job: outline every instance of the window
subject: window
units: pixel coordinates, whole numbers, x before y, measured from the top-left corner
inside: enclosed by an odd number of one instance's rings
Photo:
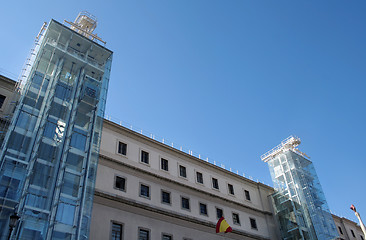
[[[342,235],[343,235],[343,232],[340,226],[338,226],[339,233]]]
[[[207,215],[207,205],[202,203],[199,204],[200,210],[200,214],[205,215]]]
[[[141,153],[141,162],[148,164],[149,164],[149,153],[145,151],[142,150]]]
[[[139,228],[139,238],[137,239],[142,240],[150,240],[150,234],[149,230],[145,229],[143,229]]]
[[[229,194],[234,195],[234,189],[232,184],[228,184],[228,186]]]
[[[186,172],[186,167],[185,167],[181,165],[179,165],[179,175],[182,177],[186,178],[187,177]]]
[[[182,208],[188,210],[190,209],[189,198],[181,197],[181,204]]]
[[[215,189],[219,189],[218,180],[216,178],[212,178],[212,187]]]
[[[253,229],[257,229],[257,226],[256,219],[250,218],[250,222],[252,230]]]
[[[166,234],[162,234],[162,240],[172,240],[172,238],[173,240],[172,235]]]
[[[0,94],[0,108],[1,108],[4,102],[6,97]]]
[[[111,239],[114,240],[122,240],[122,232],[123,226],[121,224],[113,223],[112,224],[111,235]]]
[[[125,187],[126,179],[118,176],[116,176],[115,179],[115,188],[122,191],[125,191]]]
[[[233,221],[234,224],[239,225],[240,225],[240,223],[239,214],[235,213],[232,213]]]
[[[219,208],[216,208],[216,211],[217,219],[221,219],[219,218],[223,217],[223,210]]]
[[[118,153],[126,156],[127,152],[127,144],[126,144],[122,142],[118,142]]]
[[[171,203],[171,199],[170,192],[169,192],[162,190],[161,193],[161,199],[162,203],[165,203],[170,205]]]
[[[197,182],[203,184],[203,176],[201,172],[196,172],[196,176]]]
[[[150,191],[149,186],[142,184],[140,184],[140,196],[143,197],[150,198]]]
[[[353,230],[351,228],[351,233],[354,238],[356,237]]]
[[[168,171],[168,160],[164,159],[165,158],[161,158],[161,169],[167,171]]]
[[[251,201],[251,199],[249,191],[245,190],[244,189],[245,195],[246,200]]]

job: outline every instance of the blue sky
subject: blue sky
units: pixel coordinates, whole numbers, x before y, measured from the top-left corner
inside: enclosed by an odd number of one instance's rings
[[[285,138],[293,134],[303,139],[299,149],[310,156],[314,164],[331,210],[341,216],[357,221],[349,206],[353,203],[366,220],[365,192],[366,148],[366,93],[366,14],[366,1],[239,1],[197,0],[175,1],[168,0],[114,1],[65,1],[56,5],[46,1],[7,1],[3,3],[0,12],[1,45],[0,73],[15,79],[19,74],[34,40],[44,21],[55,20],[74,20],[79,11],[87,10],[98,18],[97,34],[107,42],[107,47],[114,51],[114,57],[106,112],[113,117],[168,139],[177,144],[216,161],[266,183],[272,183],[267,165],[260,160],[260,155],[278,144]]]

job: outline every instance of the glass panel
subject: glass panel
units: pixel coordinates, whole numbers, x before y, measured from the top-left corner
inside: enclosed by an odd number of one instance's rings
[[[74,147],[83,151],[85,150],[86,141],[87,137],[86,135],[87,133],[79,129],[75,128],[74,127],[74,132],[71,139],[70,146]]]
[[[57,82],[59,83],[56,86],[55,93],[55,97],[59,98],[63,100],[68,101],[70,100],[71,93],[71,89],[70,88],[67,84],[61,82]]]
[[[67,157],[66,162],[67,167],[76,171],[80,172],[81,170],[84,157],[73,153],[69,152]]]
[[[56,216],[56,220],[62,223],[69,225],[73,225],[76,206],[73,204],[68,203],[64,202],[62,202],[58,204],[58,207]]]
[[[62,193],[70,195],[77,198],[78,192],[80,181],[80,177],[76,175],[69,173],[66,172],[64,176],[64,183],[62,189]]]
[[[45,188],[47,189],[52,181],[53,177],[54,179],[53,169],[54,168],[37,162],[34,165],[34,169],[36,169],[36,171],[33,171],[33,173],[31,179],[31,184],[41,187]]]
[[[58,149],[56,146],[53,146],[43,142],[41,142],[38,151],[38,157],[42,159],[50,162],[54,162],[55,158],[57,157]]]
[[[8,144],[8,148],[19,151],[23,153],[26,153],[29,146],[30,140],[30,138],[16,132],[12,132],[9,139]]]
[[[112,232],[111,234],[112,240],[122,240],[122,225],[120,224],[113,223],[112,226]]]
[[[16,125],[16,126],[29,131],[29,130],[32,131],[34,130],[34,127],[37,119],[36,116],[35,116],[23,111],[21,111],[18,118]]]

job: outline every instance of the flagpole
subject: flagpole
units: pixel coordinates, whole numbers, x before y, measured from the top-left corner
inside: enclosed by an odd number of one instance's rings
[[[356,210],[355,206],[352,204],[350,208],[350,209],[354,211],[357,218],[358,218],[360,225],[361,228],[364,235],[365,240],[366,238],[366,230],[365,226],[362,221],[360,215]]]

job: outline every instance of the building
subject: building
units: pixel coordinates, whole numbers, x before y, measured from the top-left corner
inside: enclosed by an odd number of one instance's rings
[[[112,52],[96,42],[97,37],[93,32],[97,23],[95,17],[87,13],[80,13],[70,28],[52,19],[48,25],[44,24],[37,38],[36,47],[29,60],[24,76],[25,83],[18,103],[4,139],[0,156],[0,227],[2,234],[1,239],[5,239],[10,234],[17,239],[88,239],[99,150],[105,103],[112,57]],[[17,227],[8,233],[9,218],[14,212],[20,216]]]
[[[269,197],[273,192],[272,188],[261,183],[255,182],[203,160],[195,157],[110,121],[104,120],[102,139],[95,189],[90,239],[161,239],[200,240],[209,239],[216,240],[223,239],[223,234],[216,234],[215,226],[219,218],[223,215],[233,229],[232,233],[225,234],[225,239],[280,239],[279,234],[272,211],[271,201]]]
[[[146,239],[150,240],[259,239],[281,239],[279,209],[282,205],[273,205],[272,195],[276,199],[279,195],[272,187],[253,181],[187,153],[113,122],[102,118],[110,68],[112,52],[94,41],[99,38],[91,32],[83,31],[82,25],[94,30],[95,17],[83,12],[72,25],[71,29],[53,20],[43,28],[39,37],[36,57],[28,64],[33,67],[25,71],[29,77],[22,89],[21,99],[17,93],[21,84],[0,75],[1,118],[5,140],[3,144],[0,164],[0,240],[8,236],[9,215],[15,210],[20,217],[13,232],[13,239],[108,239],[119,240]],[[333,215],[340,238],[363,240],[360,227],[354,222]],[[222,215],[231,226],[234,232],[216,234],[215,225]],[[306,209],[293,202],[287,207],[288,212],[299,209],[291,220],[296,224],[298,212],[305,214]],[[295,149],[291,149],[290,157],[302,157],[308,162],[307,156]],[[9,120],[16,102],[19,102],[11,122]],[[20,141],[14,142],[14,135],[19,136]],[[309,229],[301,228],[303,234]],[[100,150],[98,144],[101,137]]]
[[[12,80],[4,76],[0,75],[1,86],[0,91],[0,147],[2,143],[10,123],[13,113],[15,107],[19,96],[20,95],[15,93],[17,93],[17,84]]]
[[[329,209],[314,167],[308,156],[300,151],[296,148],[301,142],[299,138],[290,136],[279,145],[265,154],[261,157],[263,161],[268,163],[272,179],[276,190],[273,196],[275,211],[280,227],[283,239],[320,239],[324,240],[329,239],[336,239],[338,235],[335,224]]]

